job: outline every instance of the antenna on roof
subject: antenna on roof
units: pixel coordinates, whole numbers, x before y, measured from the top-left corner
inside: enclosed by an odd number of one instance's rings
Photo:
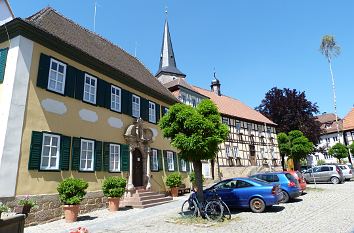
[[[135,41],[135,47],[134,56],[136,59],[137,55],[137,51],[138,43],[139,42]]]
[[[101,6],[97,3],[97,0],[95,0],[94,3],[94,30],[93,30],[95,33],[96,23],[96,18],[97,6]]]
[[[165,6],[165,16],[166,20],[168,16],[168,8],[169,7]]]

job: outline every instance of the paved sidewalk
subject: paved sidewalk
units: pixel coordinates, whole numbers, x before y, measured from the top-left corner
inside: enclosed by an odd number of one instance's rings
[[[108,233],[125,232],[129,233],[160,232],[176,233],[187,232],[219,232],[226,233],[230,232],[251,233],[255,232],[260,233],[265,232],[308,233],[345,233],[354,232],[354,181],[343,184],[334,185],[332,184],[321,184],[316,186],[320,189],[313,190],[314,185],[310,185],[311,189],[304,195],[292,202],[275,206],[267,210],[263,213],[257,214],[247,210],[237,210],[233,212],[231,221],[227,221],[213,226],[206,226],[202,224],[190,224],[172,223],[170,219],[178,219],[181,205],[188,196],[179,197],[171,203],[166,204],[145,209],[132,209],[111,213],[107,210],[96,211],[80,217],[78,222],[69,224],[61,220],[37,226],[25,228],[25,233],[39,233],[44,232],[67,233],[72,229],[81,226],[88,228],[91,233]]]

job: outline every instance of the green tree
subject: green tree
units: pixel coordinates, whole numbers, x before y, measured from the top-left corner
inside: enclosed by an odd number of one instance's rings
[[[347,158],[349,154],[348,152],[348,148],[344,145],[341,143],[336,143],[335,145],[330,148],[328,152],[329,154],[330,155],[336,158],[337,158],[340,163],[343,158]]]
[[[329,68],[332,82],[333,100],[334,107],[334,111],[336,118],[336,125],[338,136],[339,139],[339,128],[337,112],[336,99],[335,81],[332,69],[332,59],[340,54],[340,48],[337,44],[334,37],[331,35],[324,35],[321,42],[320,49],[321,53],[326,57],[329,65]]]
[[[197,195],[199,200],[203,201],[202,176],[202,165],[201,160],[213,160],[219,149],[218,145],[227,139],[228,131],[228,127],[221,122],[221,117],[215,105],[210,100],[206,99],[199,103],[196,108],[179,103],[172,106],[167,113],[161,119],[159,123],[164,136],[171,139],[171,144],[179,150],[178,155],[183,159],[193,163],[195,174],[195,178],[198,190]]]
[[[348,146],[349,150],[352,155],[354,155],[354,141],[352,144]]]
[[[280,152],[282,156],[286,155],[290,158],[294,160],[294,165],[297,170],[299,170],[300,163],[301,159],[306,159],[307,155],[313,152],[314,148],[314,147],[313,143],[308,140],[301,131],[297,130],[293,130],[288,133],[289,134],[283,133],[279,133],[277,136],[278,144]]]

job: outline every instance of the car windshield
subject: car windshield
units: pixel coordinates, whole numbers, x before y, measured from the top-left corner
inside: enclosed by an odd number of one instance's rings
[[[347,164],[350,169],[353,169],[353,166],[351,164]]]

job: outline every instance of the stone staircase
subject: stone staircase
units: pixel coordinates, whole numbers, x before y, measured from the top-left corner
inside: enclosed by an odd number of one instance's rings
[[[145,190],[146,189],[137,189],[134,194],[130,197],[126,197],[122,200],[121,205],[121,206],[137,208],[146,208],[171,202],[174,199],[171,197],[167,197],[163,194],[161,194]]]

